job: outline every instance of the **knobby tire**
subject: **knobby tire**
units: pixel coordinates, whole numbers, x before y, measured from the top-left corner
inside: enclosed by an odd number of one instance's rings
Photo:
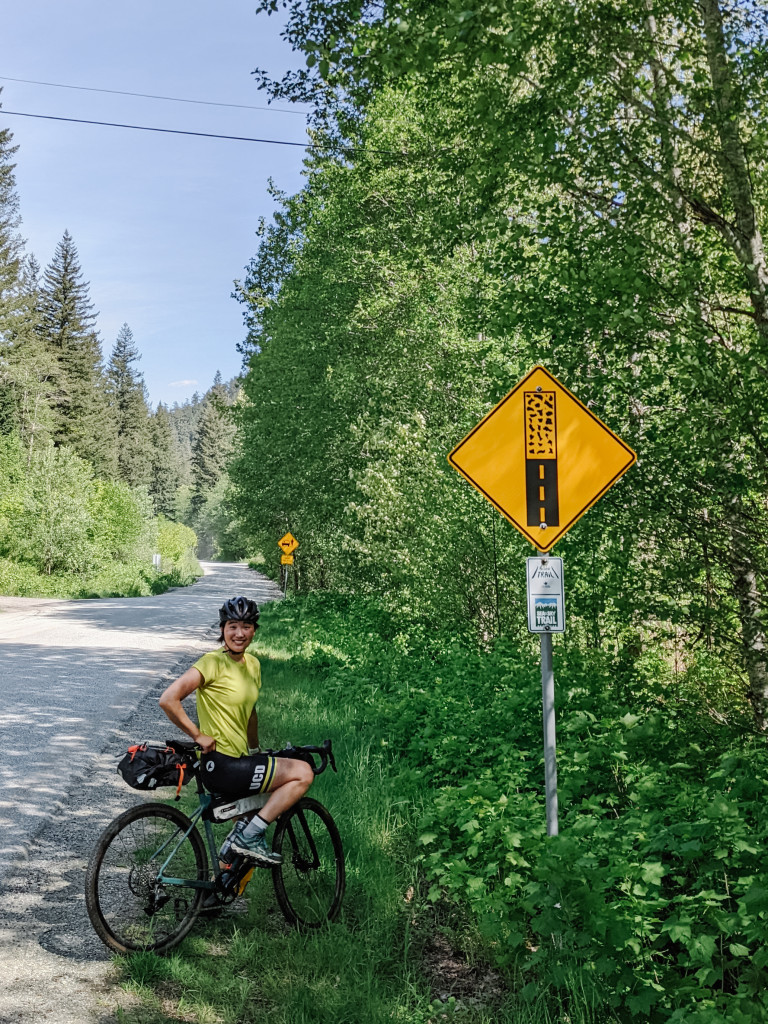
[[[323,805],[311,798],[302,798],[278,820],[272,843],[273,851],[282,854],[283,863],[272,870],[275,892],[280,908],[288,922],[301,929],[317,929],[336,919],[341,906],[345,885],[345,869],[343,849],[338,829],[331,815]]]
[[[158,871],[178,840],[190,828],[191,820],[177,808],[162,804],[149,803],[136,806],[119,815],[101,835],[90,858],[86,875],[86,908],[95,931],[107,946],[120,954],[149,949],[159,953],[169,951],[184,938],[194,924],[205,891],[189,887],[160,885],[155,882]],[[166,875],[189,879],[204,880],[208,878],[208,860],[204,841],[195,827],[185,839],[166,869]]]

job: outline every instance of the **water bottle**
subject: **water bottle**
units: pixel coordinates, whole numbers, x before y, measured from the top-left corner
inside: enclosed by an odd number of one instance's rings
[[[228,864],[230,860],[230,853],[233,840],[239,835],[246,826],[247,822],[241,819],[235,825],[226,838],[219,851],[219,860],[221,863]]]

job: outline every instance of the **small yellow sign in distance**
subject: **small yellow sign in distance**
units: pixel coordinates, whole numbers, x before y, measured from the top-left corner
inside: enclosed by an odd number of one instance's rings
[[[571,527],[636,461],[637,455],[543,366],[536,366],[507,394],[450,453],[447,460],[538,549],[547,552]]]
[[[288,531],[278,542],[279,548],[287,555],[292,553],[299,545],[299,543],[293,535]]]
[[[281,564],[286,565],[290,565],[294,564],[294,557],[292,554],[288,555],[283,554],[285,555],[281,555]]]

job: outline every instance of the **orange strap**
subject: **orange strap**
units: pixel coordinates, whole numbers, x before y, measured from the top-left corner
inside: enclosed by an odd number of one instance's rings
[[[186,763],[181,763],[176,766],[179,771],[179,778],[176,791],[176,799],[178,800],[180,797],[181,790],[184,783],[184,774],[187,767]]]

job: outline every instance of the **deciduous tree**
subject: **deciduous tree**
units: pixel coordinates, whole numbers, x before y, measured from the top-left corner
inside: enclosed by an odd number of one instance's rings
[[[307,56],[307,71],[270,85],[273,94],[323,101],[316,123],[329,124],[328,143],[358,173],[375,161],[414,167],[428,160],[433,173],[464,182],[463,202],[445,201],[422,214],[447,236],[478,246],[497,285],[485,325],[497,338],[519,330],[534,341],[543,360],[638,447],[641,458],[623,509],[611,497],[590,521],[613,520],[601,552],[623,613],[639,624],[685,621],[693,643],[712,636],[739,641],[757,723],[768,723],[765,604],[768,383],[764,199],[766,190],[767,28],[762,6],[752,0],[728,7],[717,0],[629,0],[621,5],[595,0],[575,7],[566,0],[503,7],[485,0],[469,9],[462,4],[322,2],[290,2],[287,35]],[[413,96],[420,105],[442,104],[444,117],[433,120],[428,145],[414,133],[397,147],[372,146],[364,128],[387,85]],[[565,543],[578,565],[580,545],[570,536]],[[680,559],[686,560],[686,580],[679,580]],[[650,565],[659,589],[648,587]]]

